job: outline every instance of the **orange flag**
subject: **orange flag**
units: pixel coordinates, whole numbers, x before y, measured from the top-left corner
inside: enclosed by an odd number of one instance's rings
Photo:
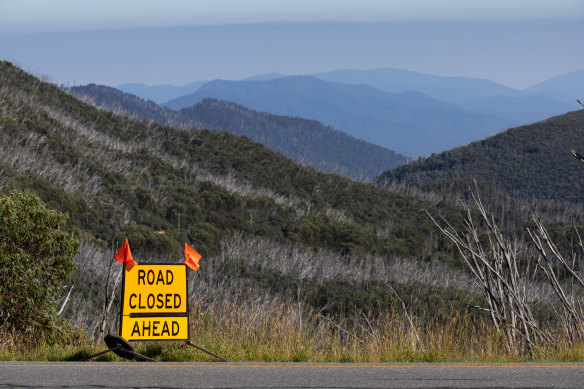
[[[121,263],[125,263],[125,267],[127,271],[130,271],[137,263],[133,260],[128,242],[127,238],[126,238],[124,243],[118,251],[114,256],[117,261]]]
[[[190,246],[186,243],[185,244],[185,250],[184,248],[185,259],[183,263],[190,267],[191,268],[195,271],[197,271],[199,267],[198,263],[201,258],[201,255]]]

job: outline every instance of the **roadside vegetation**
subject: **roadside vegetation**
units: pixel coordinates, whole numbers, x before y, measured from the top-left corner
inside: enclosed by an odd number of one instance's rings
[[[566,362],[581,362],[584,358],[584,346],[571,344],[567,339],[558,338],[558,343],[539,348],[528,354],[509,352],[505,339],[492,325],[485,321],[475,322],[468,316],[457,315],[447,318],[426,318],[406,315],[401,311],[382,312],[375,318],[362,319],[361,324],[353,326],[325,319],[317,315],[301,313],[293,303],[284,301],[263,301],[260,297],[253,300],[247,296],[255,291],[245,291],[245,296],[216,296],[209,306],[198,303],[193,306],[191,317],[193,342],[231,361],[300,362],[368,362],[372,363],[391,362],[537,362],[561,361]],[[76,330],[59,344],[41,344],[33,348],[2,347],[0,355],[1,360],[79,360],[108,348],[102,341],[95,343],[90,341],[85,333]],[[163,361],[218,361],[217,359],[180,342],[141,342],[133,345],[137,351],[151,358]],[[123,360],[111,353],[94,359],[98,361],[118,361]]]

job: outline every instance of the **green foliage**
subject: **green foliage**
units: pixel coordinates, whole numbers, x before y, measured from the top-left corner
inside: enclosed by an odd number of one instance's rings
[[[327,248],[345,253],[353,250],[392,255],[419,256],[422,252],[421,241],[433,228],[421,209],[430,206],[414,198],[386,192],[368,184],[355,183],[343,177],[319,173],[311,168],[301,166],[247,138],[209,130],[178,130],[128,119],[95,109],[5,63],[0,63],[0,78],[10,93],[3,97],[7,113],[2,120],[3,146],[30,158],[32,166],[42,166],[43,174],[22,164],[12,165],[0,161],[0,170],[6,186],[33,190],[50,206],[70,215],[69,226],[82,236],[107,244],[130,234],[132,250],[156,253],[179,253],[179,245],[188,240],[206,256],[218,253],[221,238],[237,231],[317,248]],[[65,190],[63,181],[54,179],[65,173],[74,189]],[[389,224],[393,227],[388,236],[378,237],[376,232]],[[217,179],[200,178],[198,170]],[[28,100],[20,100],[14,96],[28,93]]]
[[[579,110],[529,125],[510,129],[487,139],[422,159],[386,172],[376,180],[381,184],[405,183],[412,185],[419,185],[431,183],[438,185],[443,182],[458,179],[463,179],[470,183],[474,178],[481,183],[494,187],[515,197],[525,199],[564,201],[579,203],[584,203],[584,193],[579,183],[584,181],[584,170],[579,162],[571,156],[569,150],[574,149],[581,152],[584,148],[584,139],[582,135],[582,127],[584,123],[584,110]]]
[[[64,230],[68,215],[47,208],[37,195],[27,191],[22,192],[10,191],[0,197],[0,330],[3,336],[19,336],[21,341],[40,336],[52,337],[63,323],[57,319],[55,298],[63,281],[68,280],[73,269],[72,257],[76,252],[79,243]]]

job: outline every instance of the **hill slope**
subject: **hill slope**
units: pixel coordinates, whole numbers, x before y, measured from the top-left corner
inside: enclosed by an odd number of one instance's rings
[[[193,106],[177,111],[157,105],[151,101],[146,101],[132,95],[122,93],[116,89],[92,84],[68,89],[69,93],[83,99],[100,108],[180,128],[206,128],[226,131],[238,135],[243,135],[289,157],[295,161],[304,165],[313,167],[324,172],[335,173],[359,180],[368,180],[388,169],[406,163],[406,158],[394,152],[349,136],[329,126],[325,126],[316,121],[257,112],[249,110],[237,104],[208,99],[204,99]]]
[[[467,308],[480,303],[473,293],[473,282],[461,268],[455,247],[442,239],[423,210],[438,212],[460,229],[465,211],[433,196],[430,201],[394,193],[334,175],[327,175],[297,164],[255,142],[228,133],[204,130],[178,130],[101,111],[3,61],[0,65],[0,190],[25,187],[38,193],[50,207],[70,214],[67,230],[83,241],[75,263],[79,269],[67,315],[90,332],[97,328],[104,298],[103,287],[108,282],[114,253],[127,236],[137,263],[182,261],[182,244],[189,241],[203,256],[201,267],[189,284],[190,295],[203,312],[218,303],[226,309],[220,312],[233,312],[233,305],[270,301],[300,310],[303,325],[328,325],[340,323],[348,330],[366,328],[379,313],[389,312],[402,320],[403,301],[410,314],[432,323],[443,323],[462,314],[474,324],[485,313]],[[256,312],[272,312],[266,304]]]
[[[576,202],[580,203],[584,202],[584,191],[581,186],[584,181],[584,169],[570,154],[569,149],[584,151],[584,110],[579,110],[545,120],[531,125],[514,128],[492,137],[424,159],[386,172],[376,179],[378,184],[384,186],[400,183],[419,185],[461,178],[467,180],[476,179],[480,182],[495,187],[519,198]]]
[[[350,135],[387,148],[407,156],[427,155],[454,147],[495,133],[511,125],[510,121],[492,116],[467,112],[455,106],[443,103],[416,92],[406,92],[398,94],[387,93],[366,85],[350,85],[327,82],[308,76],[294,76],[265,81],[212,81],[202,86],[196,92],[163,104],[174,109],[181,109],[209,97],[234,102],[256,110],[282,115],[288,115],[314,119],[333,126]]]
[[[338,315],[339,320],[357,314],[401,307],[385,283],[390,281],[408,304],[416,302],[415,311],[421,315],[448,314],[450,309],[466,310],[468,291],[455,291],[453,285],[469,290],[471,285],[465,273],[441,261],[455,263],[453,246],[443,245],[436,251],[437,240],[433,226],[421,209],[431,208],[433,204],[408,196],[392,193],[336,175],[320,173],[311,168],[301,166],[255,142],[228,133],[205,130],[180,130],[116,115],[96,109],[67,94],[52,84],[43,83],[7,62],[0,63],[0,189],[27,188],[37,193],[50,207],[70,214],[68,229],[83,242],[76,264],[80,268],[69,314],[81,325],[96,328],[109,266],[116,249],[127,236],[137,263],[176,261],[181,256],[183,243],[188,242],[204,256],[192,290],[200,301],[223,294],[228,302],[236,295],[249,299],[298,301],[321,314]],[[460,216],[462,211],[443,203],[440,208],[447,214]],[[430,264],[426,263],[434,254],[440,259]]]
[[[402,307],[386,284],[390,282],[407,304],[417,304],[410,312],[422,315],[449,315],[451,310],[466,311],[471,283],[465,273],[440,261],[430,264],[424,262],[435,253],[436,241],[432,224],[421,210],[433,205],[415,198],[392,193],[336,175],[320,173],[311,168],[301,166],[255,142],[228,133],[205,130],[178,130],[101,111],[67,94],[54,85],[42,82],[7,62],[0,62],[0,191],[12,188],[33,190],[51,207],[70,215],[67,230],[82,241],[76,263],[79,270],[75,277],[75,287],[65,315],[92,334],[97,329],[104,299],[103,288],[107,283],[115,252],[127,236],[137,263],[181,261],[183,242],[188,242],[204,256],[200,269],[188,288],[200,304],[212,304],[222,297],[228,310],[235,295],[241,301],[283,301],[308,312],[334,316],[341,322],[348,318]],[[442,245],[439,259],[454,263],[454,248]],[[460,211],[444,203],[443,211],[460,216]],[[454,290],[454,284],[466,290]]]

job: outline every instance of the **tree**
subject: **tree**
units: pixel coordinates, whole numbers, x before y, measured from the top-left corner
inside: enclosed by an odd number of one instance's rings
[[[463,231],[458,231],[445,220],[441,223],[428,212],[428,215],[441,232],[456,245],[460,254],[473,275],[487,302],[488,307],[478,307],[489,312],[496,328],[505,334],[509,350],[531,350],[540,345],[558,344],[557,331],[550,327],[542,329],[531,309],[533,299],[529,299],[529,289],[538,272],[544,276],[556,296],[549,304],[556,316],[569,345],[581,344],[584,340],[584,303],[581,290],[577,292],[573,289],[577,285],[584,288],[584,280],[577,262],[584,250],[584,243],[576,227],[575,231],[579,240],[569,255],[562,253],[553,241],[544,224],[536,214],[533,219],[536,228],[525,227],[535,249],[535,253],[522,241],[516,237],[507,236],[502,233],[493,216],[488,214],[478,194],[478,189],[475,181],[475,192],[471,192],[475,210],[479,215],[479,223],[474,222],[472,208],[468,206]],[[584,157],[571,149],[571,154],[583,163]]]
[[[64,229],[69,215],[48,208],[37,195],[29,191],[10,191],[0,196],[0,338],[11,339],[17,343],[39,338],[50,339],[62,328],[65,322],[57,316],[57,307],[56,298],[63,282],[68,280],[73,269],[72,258],[78,247],[78,242]]]
[[[553,341],[549,334],[541,329],[532,310],[530,298],[530,280],[534,279],[534,266],[529,262],[532,258],[526,243],[517,237],[509,236],[503,233],[495,221],[494,216],[489,215],[482,202],[475,181],[475,192],[470,191],[475,210],[467,206],[463,231],[458,231],[447,222],[441,223],[428,213],[429,217],[445,236],[454,243],[480,289],[487,303],[486,307],[476,307],[488,312],[497,330],[505,336],[507,347],[510,352],[519,351],[531,351],[536,347]],[[526,266],[521,265],[521,259],[527,262]],[[478,214],[478,221],[472,214]]]

